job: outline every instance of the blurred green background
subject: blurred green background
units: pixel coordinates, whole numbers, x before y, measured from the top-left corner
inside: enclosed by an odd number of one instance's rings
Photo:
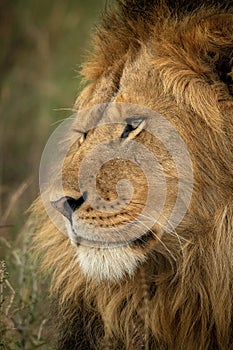
[[[99,19],[104,6],[105,0],[23,0],[0,0],[0,160],[0,319],[0,349],[50,349],[47,343],[45,328],[47,320],[44,311],[44,301],[41,305],[41,293],[44,288],[37,279],[37,274],[34,266],[28,263],[27,249],[28,245],[26,217],[25,211],[39,192],[38,181],[38,171],[41,153],[48,137],[61,120],[72,114],[71,110],[76,97],[80,90],[80,79],[79,72],[81,63],[85,60],[86,54],[91,47],[90,42],[91,33]]]

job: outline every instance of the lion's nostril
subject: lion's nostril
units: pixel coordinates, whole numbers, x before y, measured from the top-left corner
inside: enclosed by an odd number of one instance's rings
[[[85,191],[82,196],[77,199],[72,198],[72,197],[65,196],[55,201],[51,201],[51,205],[63,215],[71,221],[72,215],[75,210],[79,208],[85,201],[87,197],[87,192]]]

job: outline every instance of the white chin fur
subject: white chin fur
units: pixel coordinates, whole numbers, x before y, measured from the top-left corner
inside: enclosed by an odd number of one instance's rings
[[[77,256],[78,262],[82,270],[86,275],[92,279],[101,281],[105,280],[114,281],[118,281],[122,279],[128,275],[128,276],[132,277],[134,274],[139,264],[146,260],[144,256],[138,256],[134,253],[128,248],[124,247],[106,248],[96,248],[81,246],[79,246],[77,250]]]

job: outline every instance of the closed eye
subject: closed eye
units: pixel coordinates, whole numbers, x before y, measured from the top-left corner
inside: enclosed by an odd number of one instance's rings
[[[82,131],[77,129],[73,129],[73,131],[79,134],[80,136],[78,140],[80,144],[83,143],[87,136],[87,132]]]
[[[125,139],[134,131],[140,126],[142,127],[144,125],[145,119],[146,118],[127,118],[126,121],[127,124],[126,125],[120,137],[120,138]]]

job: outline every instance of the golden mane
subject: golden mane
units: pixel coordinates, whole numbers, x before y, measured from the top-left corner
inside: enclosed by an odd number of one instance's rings
[[[95,281],[87,278],[77,264],[75,248],[63,234],[57,230],[46,214],[39,198],[32,207],[36,229],[33,241],[34,248],[41,257],[42,270],[52,273],[51,292],[54,299],[54,317],[59,333],[57,350],[92,349],[120,349],[221,350],[233,349],[233,290],[232,286],[233,272],[233,150],[232,145],[233,123],[232,109],[233,105],[232,71],[233,53],[233,8],[229,1],[223,1],[214,6],[212,1],[203,2],[179,1],[174,5],[172,1],[127,1],[118,1],[117,10],[107,13],[95,37],[95,50],[83,69],[84,80],[91,81],[77,100],[76,107],[82,109],[94,104],[108,102],[111,96],[119,90],[119,84],[126,61],[134,60],[139,50],[146,45],[157,53],[152,63],[158,70],[158,86],[168,98],[161,110],[165,114],[170,101],[176,105],[183,119],[179,130],[192,153],[197,155],[199,163],[195,163],[194,174],[195,179],[192,209],[193,214],[185,217],[178,230],[183,237],[182,243],[169,237],[164,238],[169,251],[160,246],[155,249],[144,248],[144,254],[149,254],[146,262],[141,265],[133,277],[127,277],[117,283],[109,281]]]

